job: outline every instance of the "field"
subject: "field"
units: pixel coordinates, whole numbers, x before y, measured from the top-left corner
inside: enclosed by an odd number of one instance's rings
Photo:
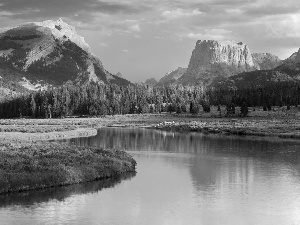
[[[90,118],[76,118],[54,119],[26,119],[0,120],[0,141],[12,139],[21,141],[30,139],[37,140],[46,140],[82,136],[88,136],[95,135],[96,128],[107,127],[111,126],[118,127],[143,127],[167,130],[188,131],[211,133],[221,133],[241,135],[274,136],[284,138],[300,138],[300,109],[294,107],[287,111],[285,107],[275,108],[271,111],[263,111],[262,108],[250,108],[249,113],[247,117],[234,116],[228,117],[225,116],[225,108],[221,108],[221,113],[217,111],[217,107],[213,107],[210,113],[201,112],[197,115],[187,114],[166,113],[158,114],[140,114],[120,115],[106,116]],[[236,112],[238,115],[238,108]]]

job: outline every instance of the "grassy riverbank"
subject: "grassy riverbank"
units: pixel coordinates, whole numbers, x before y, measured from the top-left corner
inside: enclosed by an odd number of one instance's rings
[[[62,143],[40,142],[32,144],[26,142],[21,144],[13,143],[1,144],[0,151],[0,193],[4,193],[39,189],[49,187],[65,185],[79,183],[96,180],[103,178],[114,177],[129,172],[134,172],[136,163],[133,158],[123,151],[113,150],[107,150],[85,147],[70,146]]]
[[[70,146],[63,143],[49,142],[51,140],[65,139],[69,138],[93,136],[97,134],[97,130],[91,127],[88,120],[83,125],[80,121],[77,123],[72,120],[66,121],[62,119],[52,120],[18,119],[14,120],[0,120],[0,194],[12,192],[25,191],[72,184],[96,180],[109,177],[114,178],[129,172],[135,172],[135,168],[136,162],[131,156],[123,151],[111,150],[107,150],[85,147]]]

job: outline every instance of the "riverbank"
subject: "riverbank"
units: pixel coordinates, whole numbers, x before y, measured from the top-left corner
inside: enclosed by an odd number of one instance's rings
[[[300,139],[300,127],[299,122],[294,121],[264,120],[258,120],[260,121],[245,119],[232,119],[228,120],[204,121],[180,122],[163,122],[155,125],[150,128],[167,131],[190,132],[195,132],[219,134],[242,135],[269,137],[273,137],[295,139]]]
[[[116,177],[129,172],[135,172],[136,161],[131,156],[123,151],[115,150],[106,150],[88,147],[71,146],[61,143],[43,142],[27,143],[29,142],[19,143],[14,142],[3,144],[1,141],[0,152],[0,194],[14,192],[33,190],[57,186],[67,185],[97,180],[103,178]]]
[[[34,132],[27,133],[19,132],[0,132],[0,139],[1,143],[18,142],[16,143],[23,142],[33,142],[43,140],[53,140],[66,139],[79,137],[83,137],[94,136],[97,134],[97,130],[93,128],[77,128],[79,129],[72,130],[58,131],[42,133]]]
[[[69,129],[73,131],[80,129],[97,129],[103,127],[142,127],[163,130],[167,130],[189,132],[216,133],[238,135],[265,136],[283,138],[300,139],[300,110],[293,106],[291,110],[286,110],[284,107],[276,108],[272,111],[264,111],[260,108],[250,108],[249,113],[247,117],[226,117],[224,114],[225,109],[222,109],[221,117],[216,107],[212,107],[211,112],[207,113],[201,112],[197,115],[187,114],[171,114],[167,113],[157,114],[140,114],[120,115],[104,116],[97,118],[75,118],[53,119],[26,119],[0,120],[0,129],[5,129],[11,131],[3,133],[6,138],[10,133],[17,130],[24,131],[24,133],[32,132],[35,136],[34,130],[39,129],[46,132],[42,134],[40,131],[37,135],[48,139],[51,129],[67,129],[63,131],[54,131],[63,134],[67,134]],[[58,139],[59,135],[54,134],[54,138]],[[3,139],[0,132],[0,141]],[[62,138],[67,138],[67,135]]]

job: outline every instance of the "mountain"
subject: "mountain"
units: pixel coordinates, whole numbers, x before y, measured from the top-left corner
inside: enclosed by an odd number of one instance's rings
[[[196,44],[195,49],[193,50],[191,58],[186,72],[183,76],[179,78],[177,82],[184,85],[191,84],[210,84],[212,80],[218,77],[227,77],[238,74],[242,72],[256,70],[251,53],[247,45],[243,44],[242,42],[228,41],[204,40],[199,40]]]
[[[298,51],[298,52],[293,53],[290,57],[285,60],[285,62],[289,63],[290,62],[295,63],[300,62],[300,47]]]
[[[284,62],[278,58],[280,57],[271,54],[269,53],[253,53],[252,56],[255,67],[259,70],[270,70],[275,68],[279,66]]]
[[[166,75],[159,80],[158,85],[167,85],[175,83],[177,80],[185,74],[187,69],[185,68],[179,67],[179,68],[173,71],[168,72]]]
[[[38,90],[52,86],[58,86],[62,85],[68,81],[81,85],[89,82],[102,83],[114,83],[120,85],[127,85],[131,83],[124,79],[114,75],[105,70],[100,60],[92,53],[90,48],[83,38],[76,33],[75,28],[60,20],[54,21],[50,20],[42,22],[37,22],[29,23],[14,27],[8,28],[4,28],[0,30],[0,69],[0,77],[5,70],[7,75],[10,73],[17,85],[33,90]]]
[[[242,73],[237,75],[226,78],[222,78],[216,79],[212,82],[211,86],[217,87],[230,88],[246,88],[255,86],[256,87],[263,87],[273,83],[284,82],[300,82],[300,62],[291,62],[285,61],[282,65],[270,70],[260,70]]]

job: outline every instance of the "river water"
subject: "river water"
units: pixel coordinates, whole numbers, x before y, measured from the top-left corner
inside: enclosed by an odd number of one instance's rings
[[[187,134],[141,129],[121,128],[103,128],[98,131],[98,135],[94,137],[74,139],[68,142],[78,145],[120,149],[128,151],[137,160],[137,175],[130,174],[123,178],[111,179],[83,184],[32,192],[0,196],[0,224],[93,224],[122,225],[126,224],[149,225],[194,225],[300,225],[300,145],[296,142],[272,139],[196,134],[191,133]]]

